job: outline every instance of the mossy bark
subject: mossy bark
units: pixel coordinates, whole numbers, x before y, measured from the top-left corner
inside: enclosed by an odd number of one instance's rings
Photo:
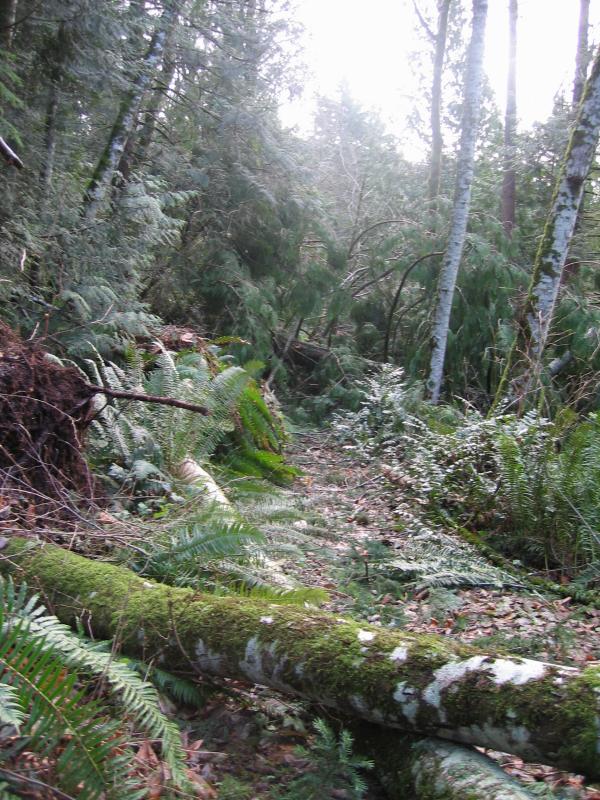
[[[419,800],[533,800],[534,795],[515,779],[509,776],[492,760],[479,752],[466,747],[432,738],[417,739],[413,736],[400,734],[390,737],[389,732],[378,726],[363,723],[349,726],[356,741],[356,750],[373,760],[378,777],[390,800],[405,800],[410,797]]]
[[[552,204],[536,255],[527,296],[518,318],[517,333],[507,357],[506,363],[491,411],[493,413],[510,387],[509,395],[518,402],[520,411],[532,405],[540,386],[543,358],[558,297],[565,263],[581,205],[584,191],[584,185],[593,163],[600,135],[600,48],[596,55],[584,92],[566,152]]]
[[[123,154],[125,146],[137,123],[138,114],[142,100],[161,61],[168,32],[175,18],[178,5],[175,3],[165,9],[150,42],[147,52],[143,59],[139,72],[122,102],[107,143],[100,157],[86,189],[82,209],[82,215],[87,223],[93,222],[102,204],[108,187]]]
[[[157,662],[172,670],[195,668],[203,673],[246,680],[314,701],[355,717],[390,727],[503,751],[577,772],[600,779],[600,668],[581,670],[514,657],[497,657],[437,636],[404,633],[362,624],[330,614],[242,598],[216,597],[154,583],[135,575],[125,568],[89,560],[60,548],[15,538],[3,549],[0,569],[39,587],[59,618],[71,625],[80,620],[86,629],[99,638],[118,637],[124,652]]]

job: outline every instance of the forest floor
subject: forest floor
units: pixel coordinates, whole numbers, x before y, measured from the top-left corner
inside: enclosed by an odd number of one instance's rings
[[[298,518],[289,524],[298,535],[301,555],[278,562],[303,585],[326,589],[330,598],[324,608],[374,623],[459,639],[493,650],[578,666],[600,659],[600,610],[579,605],[567,597],[552,597],[531,588],[519,587],[519,579],[491,565],[457,534],[425,526],[402,496],[402,489],[390,483],[384,466],[372,460],[361,461],[322,431],[297,435],[287,457],[303,472],[291,489],[284,492],[298,507]],[[205,712],[202,733],[209,751],[216,747],[223,751],[222,761],[210,764],[204,775],[220,787],[217,796],[223,800],[288,797],[289,785],[311,762],[295,748],[310,743],[307,707],[277,697],[259,687],[244,694],[242,707],[237,698],[224,704],[221,697]],[[492,753],[506,771],[537,788],[536,796],[600,800],[600,789],[583,786],[581,778],[541,765],[524,764],[519,758]],[[382,791],[373,782],[365,800],[380,800]],[[342,790],[327,797],[348,798]]]
[[[489,562],[457,532],[430,525],[407,498],[405,490],[384,465],[347,449],[325,431],[297,434],[286,456],[302,472],[291,487],[276,493],[294,513],[265,530],[272,543],[271,557],[301,585],[325,590],[329,596],[324,608],[376,624],[467,641],[496,653],[510,653],[579,667],[600,660],[600,609],[581,605],[566,596],[551,596],[527,585],[527,579],[514,570],[504,570]],[[211,689],[202,709],[184,709],[166,704],[165,709],[180,721],[196,798],[203,800],[305,800],[309,797],[299,781],[320,768],[325,780],[329,767],[317,758],[312,721],[316,715],[328,712],[279,695],[264,687],[226,681]],[[490,752],[508,773],[531,785],[535,797],[577,800],[600,800],[600,787],[585,787],[579,777],[542,765],[526,764],[513,756]],[[164,771],[151,742],[140,743],[135,766],[153,798],[163,797]],[[365,800],[385,800],[383,790],[369,773]],[[349,800],[351,794],[341,786],[318,795],[325,800]],[[285,535],[295,548],[288,556],[280,545]],[[53,796],[33,791],[22,796],[37,800]]]

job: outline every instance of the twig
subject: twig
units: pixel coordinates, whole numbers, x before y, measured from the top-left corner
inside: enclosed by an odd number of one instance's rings
[[[4,768],[0,768],[0,777],[17,784],[34,786],[48,790],[56,797],[60,800],[75,800],[72,796],[65,793],[59,789],[48,784],[40,780],[27,776],[25,776]]]

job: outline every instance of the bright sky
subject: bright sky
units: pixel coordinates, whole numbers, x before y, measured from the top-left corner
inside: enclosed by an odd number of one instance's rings
[[[400,135],[404,119],[414,100],[415,86],[410,64],[410,53],[420,45],[415,36],[415,16],[412,0],[311,0],[297,0],[297,19],[305,26],[305,59],[312,77],[306,88],[304,99],[285,106],[281,111],[285,124],[306,128],[313,106],[311,96],[316,92],[333,97],[341,82],[346,82],[353,97],[366,108],[377,108],[391,129]],[[518,111],[521,127],[527,127],[537,120],[544,120],[550,114],[555,93],[562,88],[570,94],[574,70],[579,8],[579,0],[519,0],[517,85],[518,89]],[[508,0],[489,0],[486,43],[486,71],[497,98],[500,110],[504,109],[508,36]],[[592,0],[590,41],[597,41],[600,28],[600,3]],[[405,155],[416,155],[411,144],[407,143]],[[432,4],[424,0],[416,0],[421,8]]]

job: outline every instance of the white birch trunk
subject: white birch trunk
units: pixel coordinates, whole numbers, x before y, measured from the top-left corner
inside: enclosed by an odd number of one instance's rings
[[[443,143],[441,128],[442,85],[443,68],[446,46],[449,10],[451,0],[444,0],[439,7],[437,32],[435,40],[434,65],[432,87],[432,96],[430,116],[432,141],[428,187],[428,197],[433,206],[438,197],[440,186]]]
[[[210,502],[227,509],[231,509],[232,507],[230,502],[212,476],[198,464],[195,460],[190,457],[185,457],[174,469],[174,475],[188,485],[193,486],[201,490],[206,499]]]
[[[600,135],[600,48],[596,54],[590,75],[586,83],[583,96],[566,153],[558,184],[535,260],[529,290],[518,324],[517,333],[507,357],[505,368],[490,413],[494,413],[507,391],[513,400],[518,400],[520,409],[524,409],[529,395],[538,385],[542,367],[542,361],[557,300],[565,263],[583,198],[585,180],[592,166]]]
[[[511,237],[516,221],[516,143],[517,121],[516,86],[517,29],[518,9],[518,0],[509,0],[509,45],[507,87],[507,95],[504,132],[504,156],[502,198],[501,207],[503,228],[507,236]]]
[[[453,210],[449,239],[441,271],[432,334],[432,352],[430,364],[430,373],[427,386],[431,403],[438,403],[440,395],[452,304],[456,281],[463,250],[469,211],[474,167],[474,155],[479,123],[483,65],[484,39],[488,0],[473,0],[473,11],[472,34],[468,55],[465,83],[462,125]]]
[[[122,155],[127,141],[134,129],[142,99],[158,66],[162,59],[167,33],[176,13],[168,8],[163,14],[159,27],[154,33],[139,73],[129,93],[123,101],[106,146],[100,158],[86,191],[83,204],[82,215],[87,223],[92,222],[98,213]]]
[[[590,0],[580,0],[580,9],[578,31],[578,38],[575,74],[573,90],[573,106],[576,108],[581,100],[583,94],[589,63],[589,50],[588,41]]]
[[[538,365],[546,343],[557,299],[564,266],[583,196],[585,180],[591,168],[598,144],[600,129],[600,50],[596,57],[590,78],[586,85],[583,98],[569,144],[559,182],[536,258],[526,313],[530,337],[530,351]]]
[[[364,723],[360,724],[352,723],[348,726],[355,737],[357,751],[366,755],[373,760],[377,776],[383,785],[390,800],[405,800],[410,797],[416,800],[467,800],[474,798],[478,800],[533,800],[534,796],[524,785],[504,772],[491,758],[471,748],[434,738],[418,738],[398,733],[394,736],[389,730]]]

